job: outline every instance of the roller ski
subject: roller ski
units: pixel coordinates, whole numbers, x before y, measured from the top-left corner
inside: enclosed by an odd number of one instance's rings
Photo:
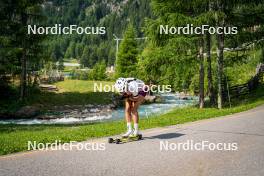
[[[112,143],[119,144],[135,141],[142,140],[142,134],[137,134],[139,135],[135,135],[123,136],[119,138],[115,138],[114,140],[114,138],[110,138],[108,139],[108,143]]]

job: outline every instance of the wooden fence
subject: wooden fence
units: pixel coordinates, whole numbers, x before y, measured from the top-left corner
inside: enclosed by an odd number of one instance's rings
[[[264,66],[264,64],[259,64],[256,69],[256,75],[250,79],[247,83],[239,85],[232,86],[228,88],[225,88],[223,94],[224,99],[230,98],[228,97],[229,95],[231,99],[232,98],[235,97],[240,97],[238,96],[249,94],[249,93],[257,88],[262,80],[263,80]]]

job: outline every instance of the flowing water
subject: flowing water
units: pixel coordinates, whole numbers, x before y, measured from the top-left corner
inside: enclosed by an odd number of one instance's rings
[[[38,119],[16,119],[4,120],[0,120],[0,124],[73,124],[80,123],[99,122],[116,120],[124,118],[124,108],[118,108],[118,109],[101,114],[99,113],[95,115],[90,116],[89,112],[85,115],[79,118],[75,118],[69,115],[63,115],[63,117],[60,117],[46,120]],[[138,111],[139,113],[140,118],[147,118],[151,117],[154,118],[158,115],[163,114],[175,108],[180,108],[196,104],[198,102],[198,98],[196,97],[188,96],[183,99],[182,100],[178,94],[165,94],[161,95],[162,99],[163,99],[163,103],[156,103],[141,105]]]

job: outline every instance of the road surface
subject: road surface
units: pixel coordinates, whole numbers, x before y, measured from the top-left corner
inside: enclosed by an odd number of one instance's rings
[[[252,110],[238,114],[174,126],[162,128],[157,128],[143,131],[144,140],[123,144],[106,144],[107,138],[86,141],[80,144],[102,144],[105,150],[76,150],[67,151],[63,150],[51,151],[52,150],[27,152],[4,156],[0,157],[0,175],[12,176],[13,175],[31,176],[43,175],[52,176],[56,175],[69,176],[77,175],[96,176],[181,176],[202,176],[206,175],[217,176],[264,176],[264,106],[260,106]],[[205,141],[211,145],[221,143],[227,146],[233,145],[231,150],[211,150],[208,148],[199,151],[191,150],[185,150],[177,145],[186,143],[191,141],[195,144]],[[164,144],[169,144],[170,147],[165,150]]]

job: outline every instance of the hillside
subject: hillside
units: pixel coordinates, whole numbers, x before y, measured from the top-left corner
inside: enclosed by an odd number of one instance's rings
[[[55,24],[62,24],[62,26],[66,26],[74,24],[80,26],[102,26],[106,27],[106,35],[79,35],[75,34],[71,35],[63,35],[53,36],[48,39],[47,43],[49,50],[49,56],[52,61],[56,61],[74,58],[86,67],[90,67],[100,60],[105,60],[108,65],[114,64],[115,56],[115,42],[113,39],[113,34],[114,34],[121,38],[124,31],[129,23],[133,24],[137,32],[137,36],[142,36],[142,29],[145,17],[151,17],[150,0],[114,0],[110,1],[88,0],[64,0],[60,1],[56,0],[45,2],[44,7],[44,13],[47,18],[45,22],[47,26],[52,26]]]

